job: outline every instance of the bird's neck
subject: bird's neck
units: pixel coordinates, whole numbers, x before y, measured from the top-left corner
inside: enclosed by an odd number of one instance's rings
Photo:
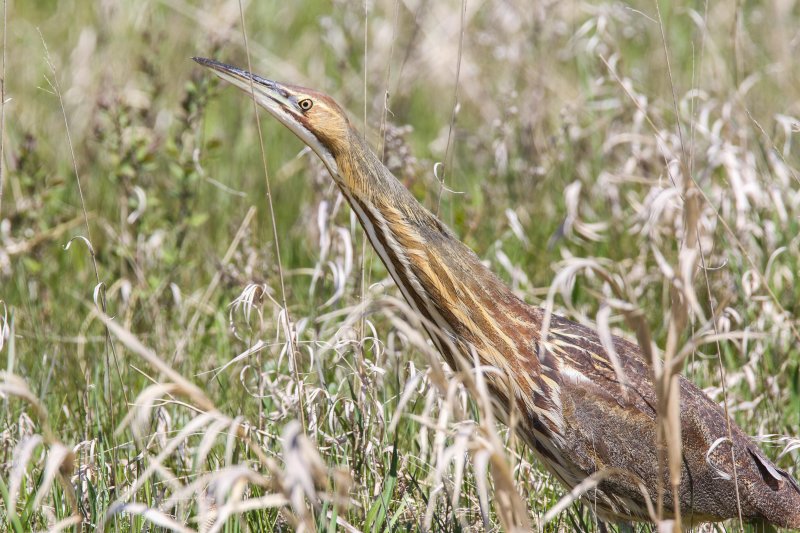
[[[383,164],[360,137],[354,133],[353,148],[337,158],[338,174],[336,180],[361,223],[371,243],[410,306],[425,319],[429,333],[450,365],[456,368],[454,356],[446,346],[449,338],[469,360],[469,351],[475,349],[481,363],[506,368],[511,354],[528,352],[533,344],[534,338],[525,338],[525,331],[530,332],[536,317],[533,309],[517,298],[504,283],[485,267],[474,252],[458,240],[450,229],[417,201]]]

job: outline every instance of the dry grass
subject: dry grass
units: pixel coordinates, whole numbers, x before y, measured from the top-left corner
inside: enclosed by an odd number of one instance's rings
[[[598,328],[607,345],[611,332],[638,339],[656,371],[667,466],[679,457],[674,380],[679,371],[706,390],[778,463],[796,474],[800,454],[800,336],[798,332],[800,229],[800,82],[794,60],[800,46],[800,12],[791,2],[689,4],[585,2],[351,2],[245,3],[243,17],[238,2],[22,3],[5,6],[0,121],[0,351],[7,369],[0,376],[0,528],[14,531],[71,529],[213,531],[266,530],[597,530],[593,516],[545,474],[515,434],[514,412],[503,426],[485,392],[486,368],[446,369],[400,297],[319,163],[281,128],[265,120],[262,157],[251,103],[217,85],[186,58],[202,54],[246,66],[242,21],[246,24],[253,71],[325,90],[348,108],[394,172],[527,300]]]

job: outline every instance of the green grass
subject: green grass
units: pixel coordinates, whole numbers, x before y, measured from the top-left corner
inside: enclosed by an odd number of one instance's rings
[[[30,397],[0,381],[0,530],[44,530],[80,511],[85,530],[141,531],[165,516],[196,530],[212,499],[232,515],[220,525],[223,531],[294,529],[302,522],[318,531],[336,531],[336,517],[360,530],[412,530],[464,531],[502,525],[496,506],[481,516],[479,451],[506,462],[533,521],[548,531],[596,530],[589,511],[576,504],[545,526],[540,520],[564,493],[501,424],[494,429],[503,446],[486,448],[475,438],[486,414],[457,382],[443,386],[429,370],[439,359],[403,329],[403,313],[385,299],[400,296],[371,249],[362,263],[363,235],[321,165],[293,136],[265,115],[262,124],[281,257],[278,263],[252,103],[188,59],[196,54],[247,66],[237,3],[194,6],[179,2],[11,2],[7,16],[3,169],[0,193],[0,325],[3,367],[26,382]],[[711,202],[700,209],[698,224],[709,281],[699,270],[691,281],[705,317],[717,312],[721,329],[753,332],[751,338],[721,343],[729,403],[736,421],[751,435],[796,437],[762,445],[778,465],[798,473],[797,436],[800,432],[800,344],[797,339],[800,190],[797,140],[800,93],[795,59],[800,12],[767,3],[674,3],[650,4],[562,2],[531,6],[523,2],[468,4],[452,159],[442,200],[442,218],[530,303],[543,304],[553,279],[576,257],[606,258],[662,349],[666,340],[671,283],[655,256],[677,269],[683,236],[682,178],[668,166],[657,142],[680,154],[679,127],[695,181]],[[380,147],[387,91],[389,127],[414,126],[386,147],[399,175],[423,204],[435,209],[440,188],[432,168],[443,160],[452,110],[460,24],[460,2],[375,2],[365,17],[363,3],[252,2],[245,14],[254,70],[265,76],[326,90],[349,110],[354,124],[363,129],[366,90],[367,137]],[[557,291],[556,310],[574,319],[591,322],[614,295],[601,278],[583,272]],[[687,376],[722,402],[716,347],[706,344],[684,369]],[[305,392],[301,401],[283,327],[280,264],[289,314],[298,335],[297,372]],[[98,315],[97,280],[88,247],[74,236],[90,238],[109,315],[130,339],[108,333]],[[182,384],[143,359],[132,340],[136,338],[187,381]],[[58,80],[77,162],[73,167],[61,106],[51,83]],[[241,513],[223,506],[236,500],[239,486],[255,508]],[[243,304],[230,305],[251,283],[264,287]],[[201,425],[195,407],[207,400],[216,413]],[[615,331],[632,338],[616,306],[612,321]],[[370,312],[361,321],[362,266]],[[285,439],[302,417],[306,438]],[[156,383],[178,385],[143,402]],[[704,323],[693,313],[682,343]],[[37,434],[44,438],[23,461],[20,454]],[[466,442],[466,448],[445,466],[441,457]],[[267,346],[224,366],[262,340]],[[63,478],[48,479],[48,467],[62,466]],[[572,200],[564,192],[576,181],[582,189]],[[519,220],[519,234],[505,213],[510,208]],[[123,503],[162,510],[153,516]],[[322,227],[317,222],[322,205],[329,210]],[[179,435],[191,423],[199,424],[192,435]],[[62,445],[74,453],[57,462]],[[489,476],[490,493],[500,480]]]

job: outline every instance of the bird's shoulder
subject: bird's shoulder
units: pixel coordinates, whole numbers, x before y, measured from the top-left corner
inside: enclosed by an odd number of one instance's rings
[[[554,365],[561,382],[573,382],[591,384],[600,392],[616,397],[626,397],[628,392],[635,392],[650,404],[655,401],[651,370],[642,351],[637,344],[616,335],[610,335],[613,353],[609,353],[596,330],[557,315],[552,314],[546,334],[542,340],[545,345],[544,353],[551,354],[558,363]]]

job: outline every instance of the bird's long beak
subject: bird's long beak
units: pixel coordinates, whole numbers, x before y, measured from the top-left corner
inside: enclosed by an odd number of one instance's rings
[[[264,100],[270,101],[283,106],[287,106],[291,103],[289,100],[289,94],[282,85],[274,81],[263,78],[259,76],[233,66],[229,65],[208,58],[195,57],[191,58],[198,63],[213,70],[222,79],[232,84],[247,93],[253,93],[259,103],[266,108],[270,107]]]
[[[241,69],[208,58],[193,57],[194,61],[213,70],[219,77],[237,87],[254,98],[256,102],[260,105],[316,152],[326,165],[333,175],[338,175],[338,167],[332,154],[320,141],[310,127],[307,120],[297,106],[298,90],[303,91],[302,87],[286,86],[274,81],[266,79]]]
[[[292,96],[285,86],[277,82],[266,79],[239,68],[210,59],[198,57],[192,59],[202,65],[211,69],[221,78],[254,97],[257,103],[266,109],[271,114],[305,141],[308,141],[310,132],[299,124],[300,117],[296,109],[296,103],[292,100]]]

